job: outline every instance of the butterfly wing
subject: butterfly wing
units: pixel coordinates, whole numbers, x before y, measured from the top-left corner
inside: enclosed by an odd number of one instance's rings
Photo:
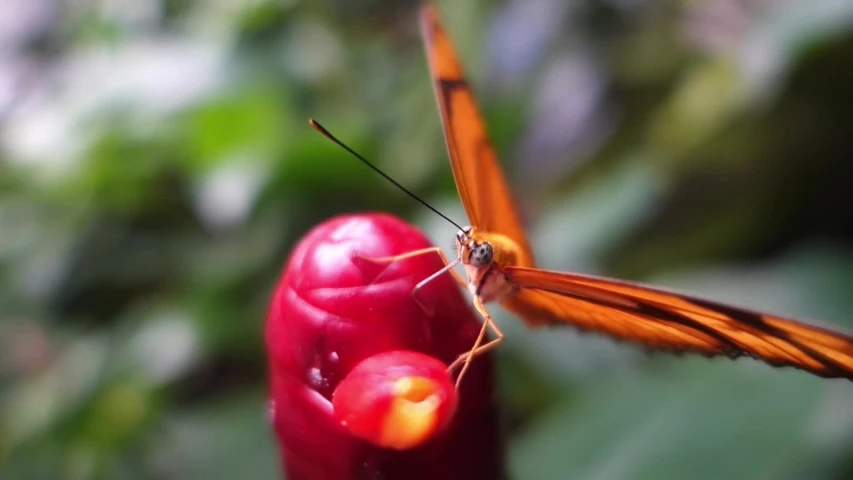
[[[484,123],[470,87],[465,79],[453,45],[442,27],[436,10],[430,4],[421,8],[421,30],[438,104],[454,178],[461,199],[471,223],[478,230],[505,235],[517,243],[521,250],[519,265],[533,266],[533,256],[513,201],[512,194],[508,186],[496,155],[487,135]]]
[[[698,353],[710,356],[723,355],[731,357],[753,356],[775,366],[793,366],[824,377],[840,377],[853,379],[853,337],[794,320],[747,310],[711,301],[632,283],[591,276],[524,268],[507,267],[504,271],[509,281],[519,289],[504,299],[501,305],[533,324],[569,324],[584,330],[599,332],[618,339],[642,344],[654,349]]]

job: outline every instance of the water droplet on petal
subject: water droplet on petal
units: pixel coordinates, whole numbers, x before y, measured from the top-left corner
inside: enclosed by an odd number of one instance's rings
[[[316,389],[319,389],[325,386],[325,382],[321,372],[320,368],[316,367],[312,367],[309,372],[309,382],[312,387]]]

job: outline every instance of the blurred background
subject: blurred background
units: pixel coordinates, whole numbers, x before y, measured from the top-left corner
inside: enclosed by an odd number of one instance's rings
[[[449,250],[455,230],[307,127],[306,118],[318,117],[332,132],[460,223],[466,219],[455,194],[411,1],[185,0],[6,0],[0,3],[0,477],[7,479],[279,479],[274,440],[265,418],[266,371],[261,330],[268,298],[291,246],[312,226],[338,213],[387,210],[418,224]],[[548,0],[438,2],[483,108],[499,155],[504,159],[542,266],[655,282],[722,300],[853,329],[853,3],[844,0],[570,1]],[[532,331],[493,307],[508,339],[499,351],[501,393],[514,479],[718,479],[853,478],[853,385],[753,362],[650,355],[639,349],[571,331]]]

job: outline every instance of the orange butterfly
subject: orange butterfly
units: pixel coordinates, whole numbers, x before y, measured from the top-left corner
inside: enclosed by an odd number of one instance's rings
[[[422,32],[456,186],[472,226],[462,228],[456,235],[457,258],[450,262],[439,247],[418,250],[394,257],[371,259],[378,262],[391,262],[431,253],[440,255],[446,266],[417,285],[413,294],[436,277],[449,272],[472,293],[475,307],[485,321],[474,346],[451,365],[449,371],[463,365],[457,380],[458,386],[474,356],[495,348],[504,338],[483,304],[496,300],[531,326],[568,325],[587,331],[606,334],[616,339],[638,343],[654,349],[735,358],[742,356],[756,357],[773,366],[792,366],[823,377],[853,379],[853,337],[771,314],[757,312],[639,284],[593,276],[538,269],[514,205],[511,193],[487,135],[484,124],[471,90],[464,77],[453,46],[432,6],[424,5],[420,12]],[[311,125],[426,206],[453,223],[338,140],[312,119]],[[463,265],[468,278],[464,279],[452,268]],[[494,340],[483,343],[489,328],[497,335]]]
[[[458,384],[473,357],[498,345],[504,337],[482,304],[496,300],[531,326],[550,325],[567,325],[664,350],[699,353],[709,356],[724,355],[730,357],[753,356],[775,366],[793,366],[823,377],[841,377],[853,379],[853,337],[777,316],[752,311],[638,284],[598,277],[538,269],[512,200],[512,196],[489,140],[473,94],[463,75],[455,50],[433,7],[425,4],[420,11],[421,29],[442,121],[455,182],[471,224],[456,234],[457,260],[449,263],[439,249],[409,253],[403,257],[434,251],[442,255],[449,268],[462,262],[468,279],[464,281],[453,269],[449,271],[473,293],[475,307],[484,318],[484,324],[477,342],[468,354],[461,356],[450,368],[465,362],[457,380]],[[487,328],[495,333],[496,339],[482,344]]]

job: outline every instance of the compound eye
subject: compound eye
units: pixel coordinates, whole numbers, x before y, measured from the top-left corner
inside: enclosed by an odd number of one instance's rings
[[[470,262],[474,267],[487,267],[493,261],[493,250],[490,244],[484,243],[474,247],[471,251],[470,258]]]

